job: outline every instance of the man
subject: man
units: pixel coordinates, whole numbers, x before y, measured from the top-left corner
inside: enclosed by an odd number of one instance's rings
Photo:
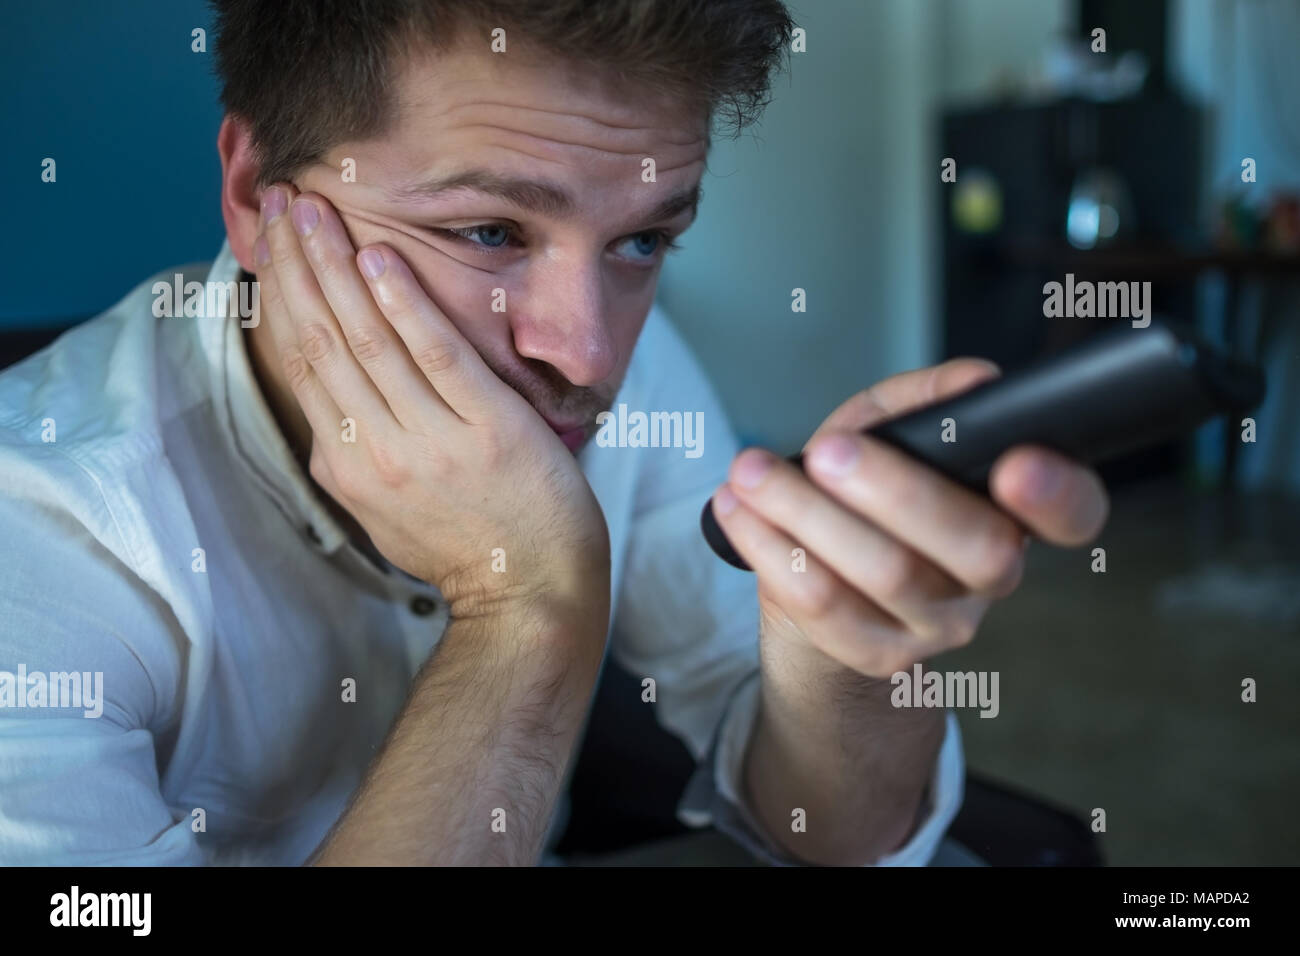
[[[778,0],[306,2],[220,1],[218,59],[227,114],[219,135],[227,243],[206,276],[209,288],[257,279],[255,313],[158,317],[172,269],[0,378],[0,526],[13,542],[0,587],[0,668],[29,674],[25,703],[0,715],[0,861],[8,863],[536,863],[557,835],[568,768],[607,649],[643,684],[646,703],[700,762],[678,814],[694,826],[711,822],[772,862],[855,865],[928,862],[960,803],[962,764],[955,720],[938,710],[892,708],[890,674],[970,639],[989,602],[1012,592],[1022,571],[1023,524],[1057,544],[1082,544],[1099,531],[1108,503],[1096,475],[1040,449],[1010,451],[993,474],[1000,509],[857,432],[872,421],[951,395],[997,373],[987,363],[965,359],[895,377],[846,400],[809,441],[807,477],[757,448],[740,455],[721,409],[687,350],[652,304],[664,252],[694,217],[714,118],[753,119],[793,26]],[[599,414],[616,402],[641,413],[677,410],[706,422],[703,455],[593,443]],[[697,511],[711,493],[722,525],[755,574],[729,569],[700,540]],[[98,718],[29,686],[74,672],[102,690]]]

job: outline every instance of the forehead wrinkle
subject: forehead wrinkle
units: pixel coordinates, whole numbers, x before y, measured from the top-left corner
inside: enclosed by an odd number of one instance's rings
[[[550,141],[562,145],[630,155],[647,153],[648,145],[686,148],[700,144],[708,146],[710,139],[705,124],[673,123],[666,125],[648,125],[631,122],[611,122],[589,114],[576,112],[572,108],[558,109],[478,99],[449,105],[432,114],[449,129],[464,130],[483,128]],[[609,145],[593,145],[593,140],[607,140]],[[472,114],[458,121],[457,116],[468,110]],[[625,118],[630,121],[637,115],[633,109]],[[698,125],[699,129],[692,133],[690,125]]]
[[[562,167],[566,166],[566,162],[551,156],[530,152],[517,146],[509,145],[503,142],[489,141],[485,144],[494,148],[524,156],[539,162],[556,165]],[[656,164],[656,170],[660,173],[672,172],[705,161],[706,155],[701,156],[673,165]],[[639,152],[621,153],[614,155],[629,155],[642,157],[646,154]],[[638,165],[637,173],[639,176],[640,170]]]
[[[484,99],[475,99],[464,102],[451,104],[432,115],[450,119],[459,111],[477,109],[500,109],[515,112],[539,113],[546,116],[578,121],[613,131],[659,133],[658,138],[671,144],[684,146],[703,141],[705,137],[697,134],[674,140],[669,134],[681,132],[684,128],[678,125],[650,126],[635,122],[612,122],[595,115],[579,112],[572,108],[552,109],[521,103],[514,103]],[[421,98],[410,102],[411,107],[428,104],[428,100]],[[626,118],[631,121],[637,113],[636,109],[628,109]],[[496,125],[484,122],[476,124],[455,124],[459,126],[484,125]]]
[[[463,124],[455,127],[457,131],[477,129],[485,129],[512,136],[535,140],[562,147],[589,151],[607,155],[643,157],[654,154],[653,148],[647,148],[645,144],[631,148],[616,148],[611,145],[596,146],[588,142],[559,138],[555,136],[528,132],[512,127],[501,126],[494,123],[480,122],[471,124]],[[680,147],[687,144],[667,142],[669,147]],[[696,139],[691,143],[702,143],[705,141]],[[503,144],[501,148],[513,148]],[[526,154],[526,150],[515,150]]]
[[[623,123],[611,122],[594,115],[578,112],[572,109],[548,109],[536,106],[482,100],[457,104],[447,108],[439,115],[448,116],[460,110],[487,107],[506,109],[513,111],[532,112],[581,121],[613,130],[629,131],[640,131],[661,130],[667,132],[675,130],[673,126],[648,126],[642,123]],[[699,136],[680,141],[683,144],[697,141]]]

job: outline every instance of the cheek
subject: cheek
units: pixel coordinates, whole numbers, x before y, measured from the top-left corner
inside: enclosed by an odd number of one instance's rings
[[[610,381],[616,385],[622,381],[645,325],[652,302],[652,298],[630,303],[617,303],[607,314],[607,329],[619,356],[618,367],[610,376]]]
[[[639,310],[632,314],[611,316],[611,326],[613,335],[619,346],[619,354],[625,357],[629,357],[644,327],[647,312]]]
[[[655,287],[653,282],[647,290],[639,290],[630,294],[614,298],[609,318],[611,332],[620,349],[620,355],[629,356],[639,338],[654,302]]]

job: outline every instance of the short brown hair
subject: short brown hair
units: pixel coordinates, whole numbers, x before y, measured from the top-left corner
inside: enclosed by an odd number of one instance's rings
[[[392,67],[406,44],[424,43],[436,51],[447,49],[463,30],[503,28],[526,37],[529,45],[571,60],[610,70],[621,78],[652,83],[656,89],[707,110],[710,122],[736,134],[757,119],[770,100],[770,79],[788,50],[794,24],[781,0],[211,0],[216,16],[216,62],[225,110],[247,121],[260,163],[259,186],[290,178],[338,142],[382,134],[388,120]]]

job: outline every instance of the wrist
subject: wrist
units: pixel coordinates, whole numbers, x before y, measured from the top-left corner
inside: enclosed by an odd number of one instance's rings
[[[607,626],[610,594],[611,559],[608,534],[601,519],[598,532],[550,549],[492,549],[492,561],[480,561],[447,575],[437,585],[447,601],[452,619],[534,617],[556,615],[566,619],[605,615],[602,627]]]
[[[610,561],[606,553],[567,562],[542,557],[530,563],[541,567],[539,574],[527,577],[512,567],[499,573],[481,574],[473,578],[464,575],[448,578],[440,588],[448,603],[452,619],[489,619],[534,618],[540,615],[568,618],[607,611],[610,597]]]
[[[610,596],[610,565],[606,558],[550,567],[544,580],[522,580],[507,574],[497,576],[497,580],[456,590],[454,597],[448,596],[450,620],[454,623],[471,624],[485,635],[511,635],[511,643],[517,647],[571,645],[576,650],[583,648],[603,650],[609,626]]]
[[[774,678],[784,683],[816,689],[818,697],[829,689],[845,695],[867,699],[883,698],[887,704],[891,686],[890,678],[870,676],[854,670],[818,648],[792,625],[763,615],[760,628],[760,642],[765,678]]]

